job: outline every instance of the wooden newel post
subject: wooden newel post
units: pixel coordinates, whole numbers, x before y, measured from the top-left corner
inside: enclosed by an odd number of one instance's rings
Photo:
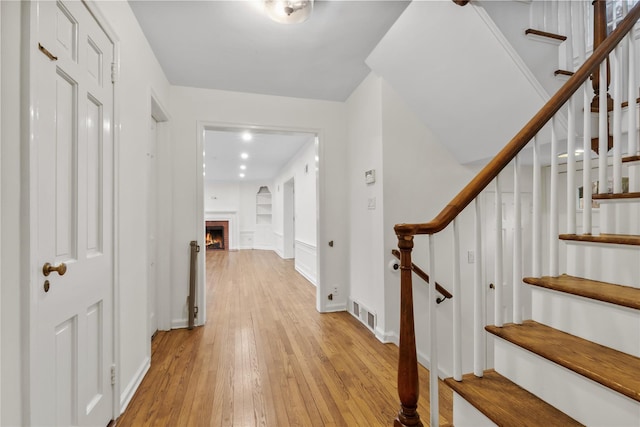
[[[412,286],[411,252],[414,245],[412,236],[398,236],[399,241],[398,246],[400,250],[401,287],[400,306],[400,327],[398,373],[398,378],[397,382],[400,401],[400,409],[393,427],[423,426],[417,411],[417,406],[419,394],[419,384],[414,321]]]

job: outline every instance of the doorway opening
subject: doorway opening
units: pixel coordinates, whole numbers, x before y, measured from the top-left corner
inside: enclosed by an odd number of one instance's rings
[[[308,281],[317,286],[317,267],[319,263],[319,255],[317,247],[318,225],[319,139],[316,131],[308,131],[240,126],[223,126],[212,124],[201,124],[199,135],[201,144],[198,154],[202,153],[203,174],[197,174],[203,203],[198,210],[200,227],[197,232],[204,247],[213,250],[272,250],[282,258],[295,260],[295,267]],[[213,243],[213,230],[208,228],[210,223],[228,221],[227,231],[228,237],[221,243]],[[198,280],[198,301],[205,301],[205,279],[202,273]],[[199,271],[206,272],[206,260],[204,256],[199,259]],[[207,320],[202,305],[198,304],[201,324]]]

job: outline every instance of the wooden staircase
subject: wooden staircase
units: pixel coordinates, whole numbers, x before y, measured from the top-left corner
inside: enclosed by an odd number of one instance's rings
[[[531,249],[535,274],[542,274],[542,252],[549,263],[545,267],[551,275],[521,279],[531,294],[531,318],[523,321],[519,279],[523,252],[513,253],[514,280],[502,278],[502,215],[496,215],[494,240],[496,265],[495,325],[485,326],[483,268],[474,266],[472,330],[473,352],[473,373],[463,375],[463,349],[472,343],[462,343],[462,324],[472,321],[464,315],[459,296],[463,292],[459,260],[453,260],[453,377],[444,381],[454,392],[453,422],[456,427],[501,426],[640,426],[640,237],[637,233],[640,208],[640,159],[631,137],[638,132],[636,122],[629,118],[629,156],[620,159],[622,137],[614,135],[613,180],[620,189],[622,164],[629,175],[630,193],[585,195],[584,209],[577,207],[574,196],[583,181],[586,188],[592,188],[591,159],[584,161],[583,179],[577,184],[574,148],[568,149],[565,214],[569,233],[560,231],[559,223],[556,137],[552,134],[551,162],[546,223],[542,225],[540,204],[532,208],[534,228]],[[495,206],[503,206],[499,181],[506,166],[514,161],[514,200],[518,200],[520,179],[518,153],[533,140],[533,200],[541,200],[540,165],[536,158],[539,147],[534,138],[551,119],[578,91],[595,69],[604,70],[606,58],[640,18],[640,5],[636,5],[620,25],[593,53],[558,92],[478,175],[430,222],[418,224],[399,224],[395,227],[401,254],[401,318],[398,387],[402,407],[394,425],[405,427],[422,425],[419,415],[413,410],[417,397],[417,383],[412,382],[410,373],[415,363],[415,345],[410,267],[414,236],[429,236],[429,270],[435,277],[435,235],[451,225],[453,254],[462,254],[459,233],[466,221],[460,214],[475,201],[474,243],[464,243],[481,255],[483,235],[479,195],[488,188],[495,188]],[[437,363],[436,288],[432,285],[429,306],[429,363]],[[584,102],[581,106],[585,125],[582,139],[585,152],[591,140],[591,104],[585,87]],[[500,294],[508,281],[513,293],[512,323],[502,323],[507,309]],[[599,230],[591,229],[592,200],[601,204]],[[599,153],[600,180],[608,178],[607,152]],[[515,210],[513,230],[521,230],[519,205]],[[599,131],[610,125],[601,119],[609,113],[601,108]],[[543,250],[541,238],[542,228],[551,232]],[[485,344],[493,347],[493,360],[486,361]],[[569,125],[567,141],[577,135],[574,122]],[[522,236],[513,236],[513,247],[522,248]],[[583,225],[577,225],[577,210],[584,210]],[[616,104],[613,123],[620,123],[620,110]],[[549,34],[528,30],[529,35],[548,38]],[[438,421],[433,415],[437,400],[432,401],[432,426]],[[437,385],[432,385],[431,394],[437,396]],[[605,3],[598,1],[594,7],[603,8]],[[471,285],[465,285],[464,292],[470,292]],[[485,341],[488,332],[493,344]],[[600,96],[602,106],[607,99]]]
[[[487,326],[486,330],[497,337],[496,370],[486,371],[483,377],[466,374],[460,382],[448,377],[444,382],[477,411],[462,408],[457,414],[454,405],[454,420],[457,426],[491,425],[488,420],[499,426],[523,425],[530,426],[604,425],[613,426],[639,426],[640,420],[640,348],[636,348],[635,355],[574,335],[530,319],[519,325],[506,323],[503,327]],[[636,341],[631,347],[640,347],[640,288],[625,286],[564,275],[556,277],[524,278],[525,284],[575,300],[569,303],[556,303],[555,307],[570,309],[571,304],[582,304],[584,299],[600,305],[603,312],[614,310],[625,312],[636,325],[630,325],[631,333],[636,335]],[[608,405],[620,409],[612,415],[599,406],[587,411],[566,398],[559,403],[555,402],[557,395],[571,395],[576,387],[604,396]],[[545,376],[580,376],[579,382],[560,380],[556,390],[546,390],[551,380]],[[575,318],[576,322],[608,323],[610,319],[599,317],[595,318]],[[611,324],[604,328],[605,333],[616,334],[615,326]],[[547,300],[534,298],[534,304],[544,305]],[[520,357],[529,361],[524,364],[513,353],[524,353]],[[534,316],[545,307],[534,307]],[[553,316],[570,316],[568,311]],[[531,371],[524,373],[519,371],[526,366]],[[599,419],[593,417],[589,412],[599,413]],[[607,341],[596,334],[595,340]],[[548,364],[554,365],[550,370]]]

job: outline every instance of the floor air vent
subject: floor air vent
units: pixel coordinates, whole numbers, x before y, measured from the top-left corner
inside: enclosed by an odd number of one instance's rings
[[[372,331],[375,332],[375,328],[377,323],[377,315],[357,301],[351,301],[351,314],[355,317]]]

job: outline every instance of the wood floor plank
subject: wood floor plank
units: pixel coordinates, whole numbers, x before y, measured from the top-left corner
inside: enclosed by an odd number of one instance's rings
[[[151,368],[125,412],[117,421],[117,426],[132,426],[299,427],[318,427],[389,426],[396,417],[399,406],[396,384],[398,349],[394,344],[381,344],[367,328],[346,312],[319,314],[315,308],[315,287],[295,271],[292,260],[282,260],[272,251],[206,251],[207,311],[208,325],[191,330],[159,331],[152,344]],[[426,426],[429,419],[428,371],[420,366],[420,390],[419,413]],[[452,418],[452,392],[441,382],[440,407],[440,425],[450,425]]]

